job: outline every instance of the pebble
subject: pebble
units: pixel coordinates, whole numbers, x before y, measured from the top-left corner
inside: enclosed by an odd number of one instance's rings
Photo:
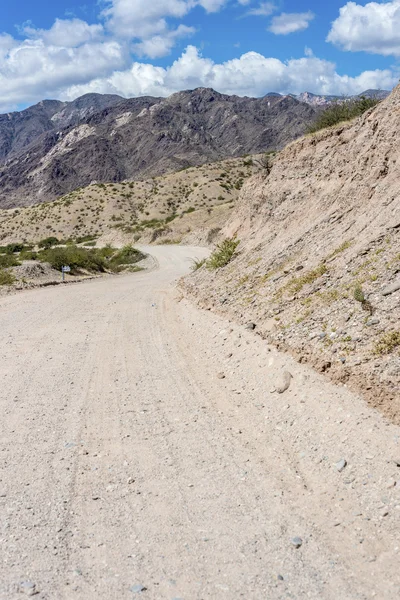
[[[288,371],[284,371],[280,377],[278,379],[275,385],[275,391],[280,394],[284,393],[290,386],[291,380],[293,378],[292,374]]]
[[[129,479],[128,477],[127,484],[129,485],[134,483],[135,481],[135,479],[131,477]]]
[[[392,479],[390,479],[387,484],[387,489],[390,489],[396,487],[397,483],[396,480]]]
[[[252,331],[256,328],[256,324],[255,324],[251,322],[250,322],[245,325],[245,329]]]
[[[292,537],[291,544],[296,548],[300,548],[302,546],[303,542],[302,538],[298,537],[294,537],[293,539]]]
[[[347,465],[347,461],[344,459],[342,459],[336,463],[336,469],[337,469],[339,473],[343,471]]]
[[[221,372],[217,374],[217,378],[220,379],[225,379],[226,376],[225,375],[223,372]]]
[[[380,323],[380,320],[376,318],[375,318],[368,320],[367,325],[367,326],[371,326],[376,325]]]
[[[385,296],[389,295],[400,289],[400,280],[399,280],[395,282],[394,283],[387,286],[382,290],[382,295]]]
[[[21,592],[24,593],[29,596],[33,596],[39,593],[39,592],[36,587],[35,583],[28,581],[24,581],[26,582],[21,582],[19,586]]]
[[[147,589],[146,587],[140,584],[134,584],[130,589],[131,592],[136,593],[140,593],[146,591]]]

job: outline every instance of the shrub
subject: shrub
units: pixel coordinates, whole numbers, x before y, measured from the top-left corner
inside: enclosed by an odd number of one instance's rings
[[[396,348],[400,347],[400,331],[392,331],[384,334],[377,342],[374,349],[374,354],[379,355],[387,354],[391,352]]]
[[[37,260],[38,256],[38,253],[33,251],[27,250],[25,250],[20,253],[19,258],[22,261],[33,260]]]
[[[45,250],[49,249],[59,244],[59,240],[55,237],[51,236],[41,240],[38,244],[39,248],[41,248]]]
[[[0,269],[5,268],[16,266],[20,265],[20,263],[14,255],[4,254],[5,255],[0,255]]]
[[[288,284],[288,288],[290,292],[295,293],[299,292],[305,285],[314,283],[317,279],[327,273],[328,269],[324,263],[322,263],[315,269],[304,274],[299,277],[294,277]]]
[[[335,125],[339,123],[351,120],[361,115],[378,104],[381,101],[375,98],[361,97],[349,100],[336,101],[319,115],[316,120],[307,130],[308,133],[314,133],[318,131]]]
[[[15,282],[15,278],[13,274],[9,271],[3,270],[5,269],[0,269],[0,285],[11,285]]]
[[[207,268],[211,270],[223,267],[227,265],[232,259],[236,252],[237,247],[241,241],[234,238],[228,238],[221,242],[216,248],[209,258],[206,263]]]
[[[354,290],[353,295],[354,299],[362,304],[366,303],[366,299],[363,291],[361,285],[357,285]]]
[[[192,261],[191,269],[192,271],[196,271],[202,267],[206,262],[206,260],[205,258],[201,259],[193,258]]]
[[[72,272],[82,269],[98,272],[103,272],[106,270],[107,266],[106,260],[98,250],[81,248],[76,246],[70,246],[63,248],[53,248],[42,251],[39,255],[41,262],[48,262],[54,269],[61,270],[62,266],[70,266]]]
[[[110,262],[110,266],[114,268],[124,265],[130,265],[136,263],[145,258],[145,255],[131,245],[127,245],[120,250],[112,257]]]
[[[116,249],[114,248],[109,244],[104,247],[99,249],[98,250],[97,252],[102,256],[107,259],[111,258],[115,253],[116,251]]]
[[[11,254],[18,253],[24,250],[24,245],[20,243],[11,243],[6,246],[6,252],[7,254]]]

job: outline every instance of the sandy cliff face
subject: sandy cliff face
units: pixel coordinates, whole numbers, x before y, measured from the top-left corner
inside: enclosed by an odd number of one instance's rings
[[[363,390],[366,396],[396,419],[400,418],[400,325],[400,289],[396,289],[400,278],[400,86],[377,107],[356,121],[306,137],[288,146],[277,158],[270,173],[256,176],[246,184],[236,211],[224,231],[225,236],[237,235],[241,242],[238,254],[228,266],[212,273],[203,268],[188,280],[186,287],[205,306],[228,312],[244,322],[251,320],[257,325],[256,331],[299,356],[300,360],[308,360],[337,379]]]

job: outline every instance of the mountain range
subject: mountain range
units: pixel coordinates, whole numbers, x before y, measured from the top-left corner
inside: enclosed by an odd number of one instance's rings
[[[281,149],[289,142],[302,135],[321,109],[322,97],[306,93],[300,96],[269,94],[262,98],[253,98],[223,95],[207,87],[175,93],[167,98],[143,97],[128,99],[115,95],[88,94],[70,102],[45,100],[22,111],[0,115],[0,208],[30,205],[51,200],[94,182],[114,182],[155,176],[185,168],[227,158]]]
[[[93,182],[119,182],[131,179],[146,178],[217,160],[279,149],[302,134],[316,116],[316,109],[289,96],[254,98],[223,95],[211,89],[200,88],[195,90],[179,92],[167,98],[145,97],[126,99],[116,96],[89,94],[69,103],[45,101],[23,111],[0,116],[0,208],[29,205],[54,199]]]

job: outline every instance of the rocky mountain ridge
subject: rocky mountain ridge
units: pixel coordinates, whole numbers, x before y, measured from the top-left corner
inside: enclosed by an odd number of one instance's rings
[[[114,182],[155,176],[185,168],[227,158],[279,149],[302,134],[316,116],[316,109],[288,96],[257,98],[245,98],[220,94],[211,89],[201,89],[179,92],[167,98],[140,97],[126,100],[115,96],[88,95],[69,104],[47,101],[25,111],[1,116],[0,124],[0,208],[29,205],[54,199],[92,182]]]
[[[31,143],[45,133],[77,124],[95,114],[124,100],[119,96],[95,94],[87,94],[71,102],[63,102],[56,100],[44,100],[35,105],[20,111],[0,115],[0,165],[9,158],[28,148]]]
[[[348,101],[348,100],[357,99],[362,97],[371,98],[382,100],[386,98],[390,93],[390,91],[386,90],[369,89],[357,95],[350,96],[328,95],[319,95],[308,92],[304,92],[298,95],[292,96],[301,102],[311,105],[311,106],[325,108],[335,102]]]

